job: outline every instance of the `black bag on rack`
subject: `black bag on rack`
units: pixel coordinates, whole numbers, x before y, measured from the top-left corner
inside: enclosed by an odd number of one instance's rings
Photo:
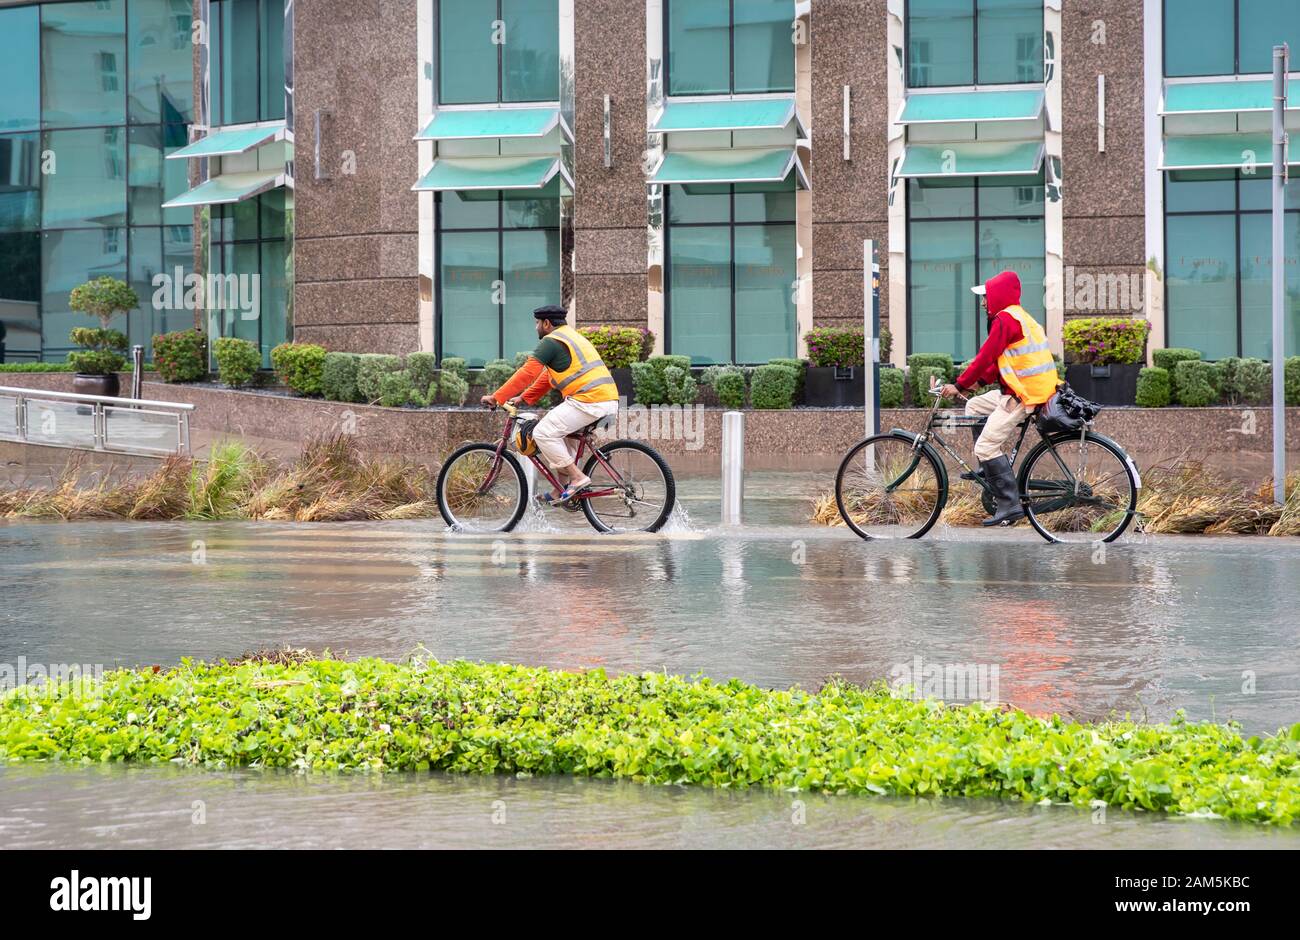
[[[1101,409],[1100,405],[1083,398],[1073,391],[1067,383],[1061,383],[1052,397],[1038,408],[1035,417],[1038,426],[1044,433],[1079,432],[1084,425],[1093,421]]]

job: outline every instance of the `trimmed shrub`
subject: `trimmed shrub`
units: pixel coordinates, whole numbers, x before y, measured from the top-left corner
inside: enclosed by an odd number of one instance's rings
[[[907,365],[910,372],[914,375],[919,368],[935,368],[940,369],[944,383],[952,382],[957,374],[951,355],[946,353],[915,353],[907,357]],[[927,406],[928,408],[928,398],[926,398]]]
[[[888,327],[883,324],[879,326],[879,358],[881,363],[886,363],[890,361],[892,350],[892,334]]]
[[[510,379],[516,370],[505,359],[495,359],[486,363],[482,373],[482,382],[489,394],[493,393]]]
[[[441,369],[444,373],[449,371],[455,374],[468,383],[468,368],[467,361],[461,357],[444,357],[441,364]],[[408,367],[410,358],[408,355]]]
[[[372,404],[381,398],[380,379],[383,374],[399,371],[401,367],[401,358],[395,355],[371,353],[362,353],[359,360],[356,384],[362,401]]]
[[[928,390],[933,377],[940,384],[949,383],[951,379],[942,365],[926,364],[921,364],[911,368],[909,372],[913,387],[913,404],[918,407],[930,409],[934,401]],[[952,403],[947,399],[942,399],[940,407],[951,407]]]
[[[863,366],[865,359],[865,335],[862,327],[815,327],[804,334],[808,355],[808,363],[815,367],[846,367]],[[882,360],[884,357],[884,338],[882,333]]]
[[[902,408],[904,397],[904,379],[903,370],[896,368],[881,367],[879,371],[879,408]]]
[[[358,370],[361,356],[357,353],[329,352],[324,357],[321,374],[321,392],[327,400],[346,402],[357,402],[362,400],[357,387]]]
[[[1136,388],[1136,395],[1135,402],[1137,406],[1151,408],[1164,407],[1170,404],[1171,399],[1170,378],[1167,370],[1160,367],[1145,367],[1140,370]]]
[[[257,345],[251,341],[234,337],[220,337],[213,342],[213,353],[217,362],[220,381],[229,387],[236,388],[250,385],[261,366],[262,358]]]
[[[775,358],[770,360],[768,364],[779,365],[787,365],[796,371],[797,380],[795,398],[796,404],[803,403],[806,378],[807,361],[795,358]]]
[[[153,336],[153,355],[156,368],[163,380],[168,383],[198,381],[207,375],[207,343],[205,335],[198,329],[189,329]]]
[[[463,405],[468,397],[469,387],[467,379],[454,370],[444,369],[439,376],[436,399],[445,403],[458,406]],[[428,402],[433,403],[435,397],[431,388]]]
[[[641,328],[607,325],[580,328],[578,332],[592,343],[608,368],[628,368],[635,362],[644,360],[653,346],[653,336],[647,348],[646,339],[648,331]]]
[[[388,407],[401,407],[411,403],[424,403],[412,383],[412,378],[409,370],[402,369],[397,371],[385,372],[378,374],[379,396],[379,404]]]
[[[1271,364],[1259,358],[1243,358],[1237,372],[1235,384],[1235,391],[1241,403],[1268,403],[1271,398]]]
[[[0,363],[0,373],[49,373],[72,372],[73,368],[72,364],[67,362],[60,363],[46,362],[25,362],[21,363]]]
[[[1064,382],[1066,379],[1066,367],[1061,357],[1054,353],[1053,354],[1053,358],[1057,375],[1059,381]]]
[[[1177,401],[1177,387],[1178,381],[1177,368],[1178,362],[1201,360],[1201,355],[1199,351],[1186,348],[1168,348],[1152,351],[1152,361],[1154,366],[1165,369],[1169,374],[1171,394],[1173,400]]]
[[[1063,327],[1064,348],[1076,362],[1102,364],[1134,364],[1143,360],[1147,335],[1150,329],[1150,322],[1144,318],[1086,317],[1068,320]]]
[[[406,356],[404,366],[411,376],[412,386],[418,390],[426,389],[437,380],[438,371],[435,357],[433,353],[423,352],[414,352]]]
[[[751,403],[754,408],[767,410],[780,409],[788,409],[792,407],[797,383],[797,372],[789,365],[768,364],[755,368],[751,385]]]
[[[690,360],[688,356],[670,355],[652,356],[644,362],[632,363],[635,402],[645,405],[669,403],[668,388],[665,373],[669,367],[675,367],[688,374],[690,370]],[[679,393],[684,393],[684,385],[679,383],[678,389]]]
[[[532,355],[532,350],[528,351],[523,351],[516,353],[513,359],[513,367],[516,371],[523,366]]]
[[[77,373],[93,375],[106,375],[124,370],[128,360],[121,354],[128,348],[128,338],[119,330],[104,328],[76,327],[69,332],[71,342],[84,348],[68,353],[67,360]]]
[[[744,408],[746,401],[746,382],[744,373],[738,368],[731,366],[727,366],[714,376],[712,384],[715,393],[723,407],[732,410],[736,410]]]
[[[282,343],[271,350],[271,361],[281,381],[300,395],[319,395],[322,391],[322,376],[324,361],[327,351],[323,346],[305,343]]]
[[[1213,363],[1196,360],[1185,359],[1178,362],[1175,370],[1174,393],[1179,404],[1191,407],[1201,407],[1213,404],[1217,401],[1219,392],[1216,383],[1218,373]]]
[[[679,405],[688,405],[695,402],[698,392],[697,383],[688,370],[671,364],[664,369],[664,378],[665,394],[669,403]]]
[[[1300,406],[1300,355],[1286,358],[1284,366],[1284,403],[1288,406]]]

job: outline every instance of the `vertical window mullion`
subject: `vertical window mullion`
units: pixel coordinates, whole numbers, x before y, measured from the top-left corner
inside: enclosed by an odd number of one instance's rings
[[[729,209],[730,275],[730,356],[732,364],[736,363],[737,357],[736,330],[736,255],[735,184],[731,184],[730,189]]]
[[[734,10],[735,0],[729,0],[729,30],[728,34],[729,60],[729,93],[735,95],[734,67],[735,60],[734,53]],[[732,200],[733,204],[733,223],[734,221],[734,184],[733,186]]]
[[[505,358],[504,335],[504,321],[506,305],[508,300],[508,288],[505,281],[504,248],[504,191],[498,190],[498,220],[497,224],[498,246],[498,279],[502,287],[502,302],[497,305],[498,311],[498,345],[500,358]]]
[[[1240,171],[1234,171],[1234,242],[1234,260],[1236,291],[1236,352],[1239,357],[1243,354],[1242,296],[1241,282],[1242,278],[1241,254],[1241,211],[1240,190],[1241,176]]]
[[[497,96],[497,102],[499,103],[503,101],[504,81],[503,75],[504,65],[504,43],[497,43],[497,77],[498,81]],[[503,10],[504,0],[497,0],[497,20],[504,25]],[[503,345],[504,340],[502,335],[501,341]]]
[[[972,83],[978,85],[979,81],[979,46],[978,23],[978,0],[971,0],[972,10],[972,41],[973,45],[972,52]]]

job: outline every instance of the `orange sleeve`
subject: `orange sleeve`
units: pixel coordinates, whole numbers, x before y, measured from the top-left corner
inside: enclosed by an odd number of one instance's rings
[[[534,405],[549,393],[552,388],[549,371],[544,366],[536,379],[523,394],[525,402],[530,405]]]
[[[496,391],[493,395],[498,404],[502,404],[527,389],[531,391],[537,385],[539,373],[549,381],[545,368],[539,360],[530,356],[523,366],[518,369],[511,378]]]

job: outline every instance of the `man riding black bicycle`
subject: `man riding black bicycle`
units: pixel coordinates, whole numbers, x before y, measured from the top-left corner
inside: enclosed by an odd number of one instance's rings
[[[996,501],[996,512],[982,524],[992,526],[1014,521],[1025,515],[1012,465],[1002,450],[1019,425],[1035,407],[1048,401],[1058,388],[1058,375],[1047,338],[1041,325],[1020,305],[1021,285],[1017,274],[1010,270],[999,273],[971,291],[982,297],[989,323],[988,336],[974,359],[953,383],[942,386],[944,397],[958,397],[965,390],[996,382],[999,388],[966,400],[965,415],[988,417],[982,428],[971,427],[975,442],[974,453],[985,480],[992,486]]]

